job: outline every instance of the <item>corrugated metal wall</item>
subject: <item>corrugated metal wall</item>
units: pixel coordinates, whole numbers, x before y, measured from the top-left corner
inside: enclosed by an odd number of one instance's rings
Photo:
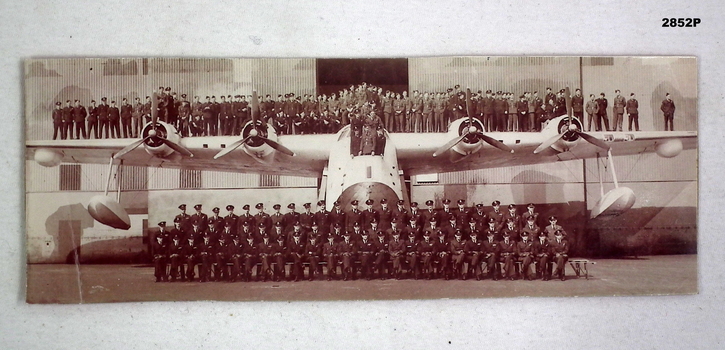
[[[697,130],[697,120],[698,74],[697,59],[693,57],[614,57],[608,62],[600,62],[592,58],[587,57],[583,59],[582,74],[583,81],[582,88],[585,95],[594,94],[598,97],[600,93],[604,92],[609,102],[608,114],[611,122],[612,110],[612,103],[615,96],[615,90],[620,89],[624,97],[629,99],[630,93],[634,93],[639,103],[639,121],[641,130],[664,130],[663,116],[660,107],[666,93],[669,92],[676,106],[674,125],[676,130]]]
[[[578,87],[580,83],[579,74],[579,57],[433,57],[431,58],[409,58],[409,90],[432,91],[443,91],[458,84],[463,88],[469,87],[474,91],[490,89],[494,91],[502,90],[520,94],[526,91],[538,90],[541,97],[548,86],[557,89],[567,86]]]

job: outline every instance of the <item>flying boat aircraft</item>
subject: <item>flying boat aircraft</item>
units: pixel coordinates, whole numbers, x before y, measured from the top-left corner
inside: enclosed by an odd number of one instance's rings
[[[119,174],[123,165],[252,173],[257,172],[271,174],[320,177],[319,199],[325,199],[329,210],[334,201],[348,202],[355,199],[363,203],[368,199],[409,200],[404,183],[404,176],[555,162],[579,159],[607,157],[612,171],[615,188],[603,195],[590,212],[590,218],[620,214],[632,207],[635,202],[634,191],[618,185],[612,157],[653,152],[664,158],[676,157],[682,150],[697,148],[697,132],[690,131],[584,132],[582,122],[572,116],[568,87],[565,94],[569,113],[551,119],[540,132],[489,132],[470,112],[470,88],[466,92],[466,117],[451,122],[444,133],[384,133],[387,141],[383,155],[350,155],[350,126],[345,126],[335,134],[299,135],[279,135],[271,125],[260,119],[259,101],[255,90],[252,99],[252,120],[245,125],[238,136],[182,137],[173,125],[159,120],[156,116],[156,94],[152,100],[152,120],[143,127],[140,139],[64,140],[27,141],[26,157],[43,166],[56,166],[62,163],[88,163],[107,164]],[[110,227],[126,230],[130,228],[130,220],[118,196],[114,199],[108,195],[112,171],[109,171],[105,194],[92,198],[87,209],[95,220]]]

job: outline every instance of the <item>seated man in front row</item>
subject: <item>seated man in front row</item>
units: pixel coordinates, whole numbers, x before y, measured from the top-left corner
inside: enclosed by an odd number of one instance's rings
[[[569,242],[563,238],[563,234],[562,230],[557,230],[555,233],[555,240],[550,243],[552,260],[556,263],[555,277],[556,275],[563,281],[565,280],[565,265],[568,260]]]

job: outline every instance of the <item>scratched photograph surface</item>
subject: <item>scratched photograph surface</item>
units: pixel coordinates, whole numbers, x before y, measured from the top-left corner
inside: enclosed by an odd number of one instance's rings
[[[215,300],[223,301],[421,299],[544,296],[602,296],[691,294],[698,293],[697,247],[698,243],[698,63],[696,57],[564,56],[535,57],[449,56],[441,57],[352,59],[302,58],[107,58],[27,59],[24,64],[27,303],[83,303]]]

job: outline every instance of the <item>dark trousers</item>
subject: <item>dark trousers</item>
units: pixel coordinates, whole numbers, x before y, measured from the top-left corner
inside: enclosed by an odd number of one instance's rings
[[[311,281],[314,277],[314,274],[318,274],[321,272],[319,266],[319,257],[315,255],[308,255],[307,259],[309,266],[308,275],[308,277]]]
[[[185,258],[186,263],[186,277],[188,281],[193,281],[194,277],[194,269],[196,265],[196,260],[194,256],[192,255],[190,255]]]
[[[73,138],[73,133],[72,122],[70,121],[66,121],[62,122],[62,128],[61,139],[65,140],[69,138],[69,134],[71,139]]]
[[[600,113],[598,114],[597,123],[597,131],[610,131],[609,122],[608,117],[606,113]]]
[[[109,129],[109,120],[107,119],[99,119],[99,125],[98,123],[99,131],[99,135],[103,138],[110,138]]]
[[[167,273],[166,271],[167,265],[167,261],[166,257],[161,256],[157,256],[155,257],[154,258],[154,277],[155,275],[157,281],[167,281],[168,279]]]
[[[109,120],[109,125],[110,133],[112,138],[119,138],[121,137],[120,130],[120,122],[119,118],[114,120]]]
[[[375,259],[374,264],[374,266],[377,271],[378,275],[382,278],[384,275],[386,267],[387,261],[387,253],[385,252],[378,252]]]
[[[90,120],[90,119],[86,122],[88,123],[87,132],[88,138],[90,138],[92,134],[93,135],[95,139],[99,139],[99,130],[98,121],[96,120]]]
[[[62,122],[53,122],[53,140],[56,140],[59,135],[58,135],[59,133],[62,140],[63,138],[63,129]]]
[[[186,279],[183,262],[181,257],[177,255],[172,255],[170,258],[170,276],[172,281],[178,279],[176,278],[181,278],[182,280]]]
[[[632,131],[632,126],[634,122],[635,129],[636,131],[640,131],[638,120],[638,113],[630,113],[628,116],[628,131]]]
[[[129,118],[123,118],[119,121],[121,121],[121,126],[123,138],[128,138],[133,136],[131,125],[131,119]]]
[[[665,130],[666,131],[674,131],[674,127],[673,123],[674,115],[673,113],[667,113],[669,114],[664,114]]]
[[[76,139],[80,139],[81,137],[85,139],[87,139],[88,138],[86,132],[85,121],[75,121],[74,123],[75,125]]]

